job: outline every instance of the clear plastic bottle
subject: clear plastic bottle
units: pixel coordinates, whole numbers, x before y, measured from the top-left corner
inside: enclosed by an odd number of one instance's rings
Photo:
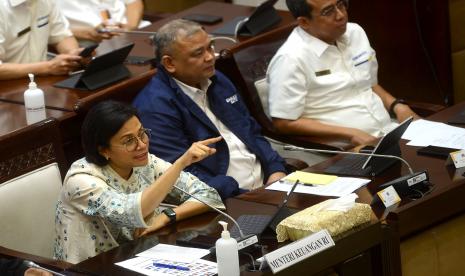
[[[46,118],[45,105],[44,94],[42,90],[38,88],[36,83],[34,81],[34,74],[28,74],[30,79],[29,88],[24,93],[24,102],[26,111],[26,115],[27,125],[32,124],[45,119]]]
[[[223,226],[224,230],[222,231],[221,238],[216,241],[216,253],[218,272],[218,276],[236,276],[240,275],[239,265],[238,248],[237,242],[233,237],[232,239],[229,232],[227,229],[227,223],[223,221],[218,222]]]

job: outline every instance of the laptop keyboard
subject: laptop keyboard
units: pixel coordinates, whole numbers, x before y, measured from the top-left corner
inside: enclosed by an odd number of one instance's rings
[[[255,234],[261,234],[265,229],[271,220],[271,216],[267,215],[242,215],[236,220],[242,230],[244,235]],[[234,224],[230,231],[231,236],[234,238],[240,238],[240,233],[235,224]]]
[[[346,156],[341,159],[337,161],[332,165],[325,169],[325,173],[336,174],[340,174],[356,176],[370,176],[371,170],[368,168],[362,170],[362,167],[367,158],[363,156],[354,156]]]

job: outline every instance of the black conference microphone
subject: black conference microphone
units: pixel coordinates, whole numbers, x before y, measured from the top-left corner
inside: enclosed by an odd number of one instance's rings
[[[27,267],[32,268],[40,269],[48,272],[54,275],[61,276],[66,276],[66,275],[59,273],[43,267],[33,262],[28,260],[24,260],[23,262]]]
[[[182,192],[197,200],[202,203],[206,205],[217,212],[225,216],[231,220],[235,225],[239,231],[240,237],[236,239],[238,244],[238,249],[240,250],[245,248],[258,242],[258,236],[253,234],[245,235],[244,234],[236,220],[232,217],[226,213],[213,206],[181,188],[180,188],[175,185],[173,185],[173,187]]]
[[[429,176],[426,170],[419,172],[415,173],[409,163],[404,159],[398,156],[392,155],[377,154],[371,153],[350,152],[330,150],[318,149],[311,149],[299,147],[291,145],[283,145],[284,150],[293,151],[311,152],[324,153],[339,154],[348,155],[356,155],[370,157],[376,157],[383,158],[400,160],[407,166],[410,173],[408,175],[402,176],[386,183],[380,185],[378,188],[380,190],[392,185],[400,196],[407,196],[411,195],[413,191],[422,190],[429,186]]]

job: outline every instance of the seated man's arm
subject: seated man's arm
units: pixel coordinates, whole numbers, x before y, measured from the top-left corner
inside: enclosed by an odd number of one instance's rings
[[[0,80],[16,79],[19,78],[26,77],[28,73],[32,73],[36,75],[62,75],[74,70],[78,68],[80,64],[81,57],[73,55],[61,54],[63,55],[58,55],[54,58],[48,61],[45,61],[33,63],[26,63],[22,64],[16,63],[0,63]]]
[[[126,5],[126,13],[127,23],[125,27],[126,29],[131,30],[137,29],[142,18],[144,6],[142,0],[136,0],[132,2],[127,4]]]
[[[300,135],[323,136],[330,136],[349,140],[354,146],[372,144],[375,140],[377,138],[361,130],[353,128],[332,125],[321,123],[320,121],[306,118],[301,118],[294,120],[290,120],[277,118],[273,118],[273,123],[277,130],[282,133],[292,135]]]
[[[397,121],[401,122],[408,118],[412,116],[416,119],[420,117],[416,114],[416,113],[412,111],[408,105],[401,103],[397,103],[399,104],[396,104],[393,110],[396,115]],[[378,84],[377,84],[372,87],[373,90],[381,99],[385,108],[389,111],[392,104],[396,99],[382,87]]]

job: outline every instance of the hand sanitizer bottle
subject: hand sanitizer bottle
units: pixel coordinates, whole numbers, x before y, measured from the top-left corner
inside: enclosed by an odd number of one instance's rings
[[[218,272],[218,276],[237,276],[240,274],[239,265],[238,248],[237,241],[233,238],[230,237],[230,233],[227,229],[227,223],[223,221],[218,221],[223,227],[224,229],[221,234],[221,238],[216,241],[216,253]]]
[[[36,83],[34,81],[34,74],[28,74],[30,79],[29,88],[24,93],[24,100],[26,112],[26,116],[27,124],[32,124],[45,119],[46,118],[45,107],[44,94],[42,90],[38,88]]]

